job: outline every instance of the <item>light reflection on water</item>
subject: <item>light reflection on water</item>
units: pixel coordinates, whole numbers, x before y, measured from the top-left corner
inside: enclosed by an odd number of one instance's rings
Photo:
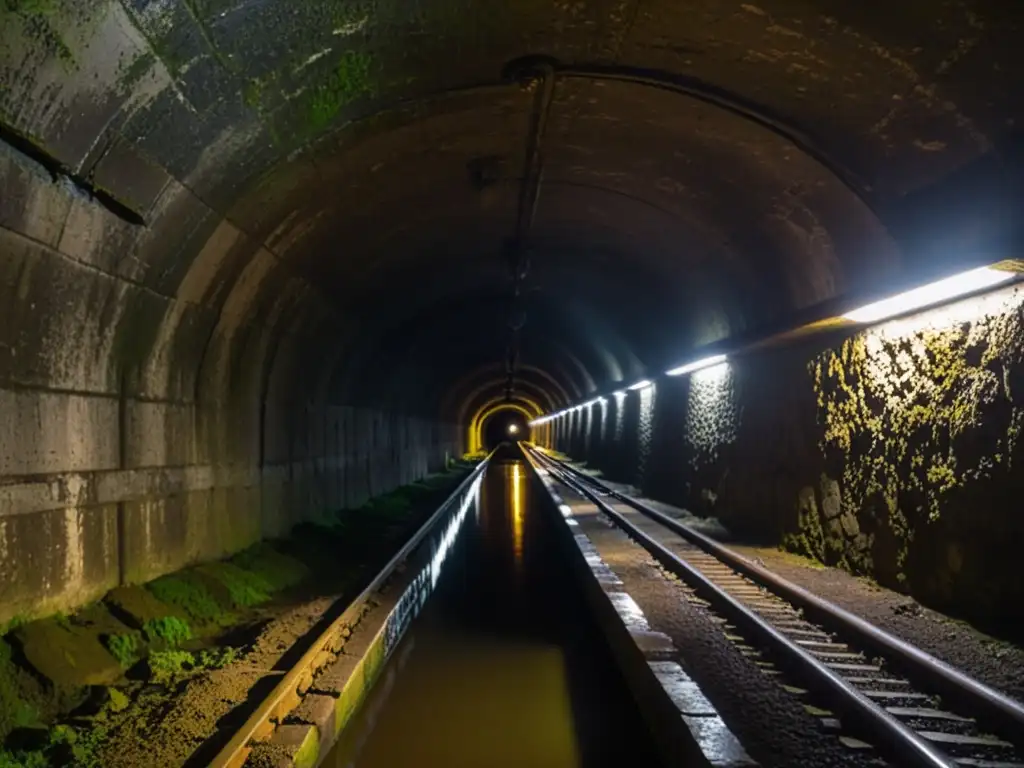
[[[562,653],[558,647],[522,642],[507,642],[491,637],[429,631],[409,638],[415,645],[404,660],[399,651],[400,672],[382,680],[371,701],[334,751],[334,759],[324,764],[333,768],[397,768],[405,765],[426,768],[494,768],[532,766],[540,768],[573,768],[580,764]]]
[[[513,513],[513,536],[514,554],[517,570],[521,568],[523,563],[524,521],[523,517],[524,495],[523,482],[520,467],[517,463],[513,468],[513,481],[510,488],[511,494],[511,505]]]
[[[552,526],[563,525],[554,512],[536,508],[537,488],[530,470],[521,460],[492,463],[474,497],[474,515],[466,515],[463,530],[452,540],[437,587],[387,663],[369,699],[323,764],[329,768],[512,768],[574,768],[578,766],[656,765],[645,733],[606,647],[594,640],[601,634],[584,604],[557,546],[552,543]]]

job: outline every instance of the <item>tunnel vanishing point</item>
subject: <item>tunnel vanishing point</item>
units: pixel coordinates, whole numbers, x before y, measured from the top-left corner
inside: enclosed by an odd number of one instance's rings
[[[1024,599],[1020,572],[1024,394],[1024,296],[1012,281],[989,293],[879,325],[829,326],[838,310],[1021,254],[1024,5],[996,0],[865,2],[861,0],[601,0],[487,3],[464,0],[0,0],[0,620],[72,609],[122,585],[223,556],[411,480],[480,445],[486,421],[511,411],[536,423],[531,437],[728,526],[867,576],[957,613],[988,621]],[[665,369],[712,352],[729,355],[728,367],[666,379]]]

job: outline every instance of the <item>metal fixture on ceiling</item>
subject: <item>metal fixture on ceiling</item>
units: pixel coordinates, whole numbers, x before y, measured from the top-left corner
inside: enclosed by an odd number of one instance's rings
[[[517,74],[517,79],[535,93],[529,134],[528,134],[518,201],[515,231],[506,243],[503,255],[510,269],[511,293],[506,324],[508,335],[505,357],[505,400],[510,402],[514,398],[516,377],[520,358],[520,339],[521,331],[526,322],[526,309],[523,302],[524,286],[530,271],[529,237],[538,201],[543,172],[542,144],[554,88],[554,68],[550,62],[540,60],[531,62]]]

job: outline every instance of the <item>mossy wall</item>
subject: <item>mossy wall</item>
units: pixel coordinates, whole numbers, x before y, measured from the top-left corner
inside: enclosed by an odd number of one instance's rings
[[[1016,565],[1024,546],[1024,526],[1017,509],[1024,492],[1024,452],[1020,438],[1024,409],[1024,288],[1010,288],[852,334],[740,357],[733,364],[664,383],[656,404],[654,446],[643,475],[647,492],[700,513],[716,515],[738,535],[783,546],[910,593],[930,605],[982,621],[1005,618],[1007,606],[1024,602],[1024,583]],[[608,446],[595,452],[608,467],[643,466],[636,442],[608,460]]]

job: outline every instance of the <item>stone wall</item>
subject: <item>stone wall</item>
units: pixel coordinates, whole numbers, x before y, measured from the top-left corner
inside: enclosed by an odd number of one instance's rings
[[[629,414],[639,408],[639,397],[630,392],[626,405],[626,438],[617,446],[598,447],[595,455],[613,478],[627,480],[632,470],[650,494],[719,517],[742,537],[784,546],[908,592],[931,605],[979,620],[997,620],[1024,600],[1024,584],[1017,563],[1024,549],[1024,526],[1016,509],[1024,493],[1024,448],[1020,439],[1024,411],[1024,288],[1009,288],[845,336],[818,337],[811,342],[744,355],[725,365],[680,378],[659,380],[651,458],[642,458],[640,423]]]
[[[196,561],[222,557],[266,537],[283,535],[295,524],[414,480],[462,452],[461,433],[455,426],[395,413],[372,404],[352,408],[330,385],[341,362],[330,354],[338,320],[330,304],[267,247],[209,208],[184,186],[166,179],[153,206],[175,212],[173,232],[126,222],[70,184],[58,181],[34,161],[0,142],[0,623],[16,615],[39,616],[88,602],[120,583],[146,580]],[[187,247],[198,253],[193,260],[179,258]]]
[[[210,463],[123,469],[103,467],[92,452],[73,465],[61,467],[54,456],[73,456],[74,448],[60,444],[66,438],[48,421],[13,429],[8,421],[0,434],[0,456],[23,456],[19,474],[0,477],[0,623],[14,616],[44,615],[91,601],[118,584],[143,582],[191,563],[227,556],[264,538],[282,536],[300,522],[314,520],[332,510],[360,505],[368,498],[414,480],[444,466],[445,458],[459,453],[457,432],[413,418],[401,418],[365,409],[331,407],[318,414],[305,437],[312,445],[266,465],[229,467]],[[116,447],[120,427],[116,418],[95,427],[94,437],[101,442],[105,433]],[[53,443],[54,451],[25,451],[34,442]],[[43,402],[52,394],[28,392],[20,394]],[[76,424],[71,408],[62,424]],[[132,449],[147,450],[144,437]]]

